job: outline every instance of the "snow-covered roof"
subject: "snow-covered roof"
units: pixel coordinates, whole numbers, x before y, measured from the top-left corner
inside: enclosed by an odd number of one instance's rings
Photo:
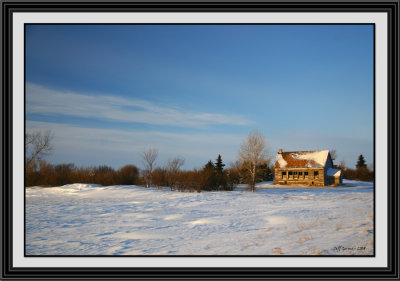
[[[286,152],[278,153],[276,157],[275,167],[278,168],[321,168],[325,167],[329,154],[329,150],[324,150],[322,151],[300,151]]]
[[[282,154],[277,154],[276,158],[276,162],[280,165],[279,166],[283,168],[284,167],[286,167],[287,163],[282,156]]]
[[[327,171],[327,176],[332,176],[339,177],[341,174],[341,169],[335,168],[329,168]]]

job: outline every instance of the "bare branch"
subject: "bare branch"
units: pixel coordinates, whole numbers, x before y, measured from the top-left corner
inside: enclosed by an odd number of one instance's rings
[[[49,155],[53,150],[52,142],[54,135],[52,131],[49,130],[44,132],[37,131],[28,133],[25,134],[25,143],[26,155],[30,155],[26,157],[26,166],[30,167],[29,166],[36,162],[40,160],[45,156]]]
[[[331,149],[329,152],[332,160],[338,159],[337,158],[337,153],[336,149]]]
[[[142,163],[144,166],[146,170],[150,170],[151,171],[153,170],[153,166],[158,156],[158,149],[156,148],[149,148],[148,150],[144,149],[144,151],[142,153]]]
[[[254,131],[249,134],[245,140],[241,143],[239,153],[239,159],[243,166],[246,170],[250,181],[249,183],[253,192],[254,190],[255,182],[258,168],[261,164],[269,162],[267,144],[263,135],[257,131]]]
[[[156,148],[151,148],[147,149],[144,149],[144,150],[141,155],[142,159],[142,163],[144,167],[144,176],[146,183],[146,184],[148,188],[150,183],[151,185],[151,181],[152,173],[154,168],[154,164],[158,156],[158,149]]]
[[[168,161],[166,165],[166,173],[168,185],[170,186],[171,190],[175,187],[179,173],[180,168],[183,166],[185,160],[182,158],[179,157],[179,156],[172,159],[168,159]]]
[[[173,172],[177,172],[183,165],[185,161],[182,157],[181,159],[179,156],[172,159],[168,159],[167,166],[168,171]]]

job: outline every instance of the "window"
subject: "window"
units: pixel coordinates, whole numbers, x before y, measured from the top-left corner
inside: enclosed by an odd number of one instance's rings
[[[303,172],[299,172],[299,176],[302,176],[303,174]]]
[[[297,175],[299,173],[295,171],[294,174],[295,175]]]
[[[293,174],[293,172],[291,171],[289,171],[289,176],[292,176]]]
[[[308,171],[305,171],[304,173],[304,177],[307,178],[308,178]]]
[[[314,171],[314,177],[318,177],[318,171]]]
[[[282,179],[285,178],[286,178],[286,171],[283,171],[282,174]]]

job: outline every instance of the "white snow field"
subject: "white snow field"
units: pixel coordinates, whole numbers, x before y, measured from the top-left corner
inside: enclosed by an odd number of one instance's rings
[[[103,186],[84,184],[74,184],[51,188],[33,187],[26,188],[26,255],[33,255],[373,255],[374,226],[373,221],[373,206],[374,188],[372,183],[345,180],[342,187],[307,188],[298,186],[276,186],[270,182],[258,184],[254,194],[242,186],[230,192],[205,192],[197,193],[181,192],[131,186]]]

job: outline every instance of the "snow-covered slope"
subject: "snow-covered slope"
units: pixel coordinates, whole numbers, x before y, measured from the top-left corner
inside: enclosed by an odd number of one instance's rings
[[[373,255],[373,184],[345,180],[345,186],[332,188],[280,188],[269,183],[258,184],[256,192],[252,193],[243,187],[231,192],[182,193],[131,186],[111,186],[107,187],[83,184],[75,184],[51,188],[32,187],[26,189],[26,254],[31,255],[280,255]]]

